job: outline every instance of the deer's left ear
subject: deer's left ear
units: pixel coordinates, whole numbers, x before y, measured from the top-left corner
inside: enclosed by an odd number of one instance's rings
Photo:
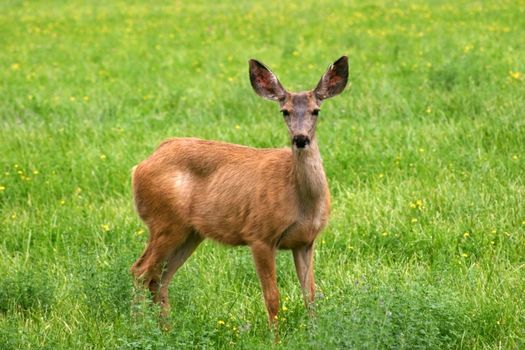
[[[333,63],[324,74],[314,90],[316,97],[322,100],[335,96],[339,94],[343,91],[346,86],[348,78],[348,60],[347,56],[343,56]]]

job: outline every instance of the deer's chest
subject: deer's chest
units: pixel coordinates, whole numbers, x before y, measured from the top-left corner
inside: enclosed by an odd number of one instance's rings
[[[296,221],[284,232],[278,246],[282,249],[292,249],[297,247],[309,245],[313,243],[317,236],[327,223],[329,212],[329,201],[321,201],[319,205],[309,210],[305,210],[300,213],[299,214]]]

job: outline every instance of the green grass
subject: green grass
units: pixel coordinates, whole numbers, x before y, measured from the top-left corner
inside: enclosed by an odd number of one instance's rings
[[[317,318],[307,318],[289,252],[278,255],[278,282],[285,311],[281,312],[280,348],[433,349],[519,349],[525,347],[525,46],[525,13],[522,1],[476,2],[303,1],[300,6],[273,0],[254,4],[241,1],[211,2],[119,2],[3,1],[0,10],[0,349],[66,349],[267,348],[272,344],[258,282],[248,249],[231,249],[206,241],[175,277],[170,288],[172,330],[164,332],[158,327],[155,308],[133,303],[134,293],[128,269],[144,248],[147,233],[133,211],[129,182],[130,168],[150,154],[161,140],[173,136],[194,136],[260,147],[286,146],[287,132],[276,105],[259,99],[250,89],[247,60],[253,56],[269,65],[288,89],[300,90],[314,87],[327,65],[344,53],[350,57],[350,87],[340,96],[324,103],[317,134],[333,198],[331,222],[318,241],[315,258],[318,289],[325,296],[317,302]]]

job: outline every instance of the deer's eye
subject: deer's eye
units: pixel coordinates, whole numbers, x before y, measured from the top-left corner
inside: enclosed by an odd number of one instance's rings
[[[282,113],[285,117],[290,115],[290,114],[289,110],[284,109],[280,111],[282,112]]]
[[[312,113],[314,116],[318,116],[318,115],[320,111],[319,109],[314,109],[312,112]]]

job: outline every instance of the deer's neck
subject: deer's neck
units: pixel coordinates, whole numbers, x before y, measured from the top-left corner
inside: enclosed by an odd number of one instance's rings
[[[324,200],[327,189],[327,183],[321,158],[316,140],[314,138],[307,149],[297,150],[299,149],[292,148],[293,158],[293,176],[300,201],[306,206],[317,204],[319,200]]]

